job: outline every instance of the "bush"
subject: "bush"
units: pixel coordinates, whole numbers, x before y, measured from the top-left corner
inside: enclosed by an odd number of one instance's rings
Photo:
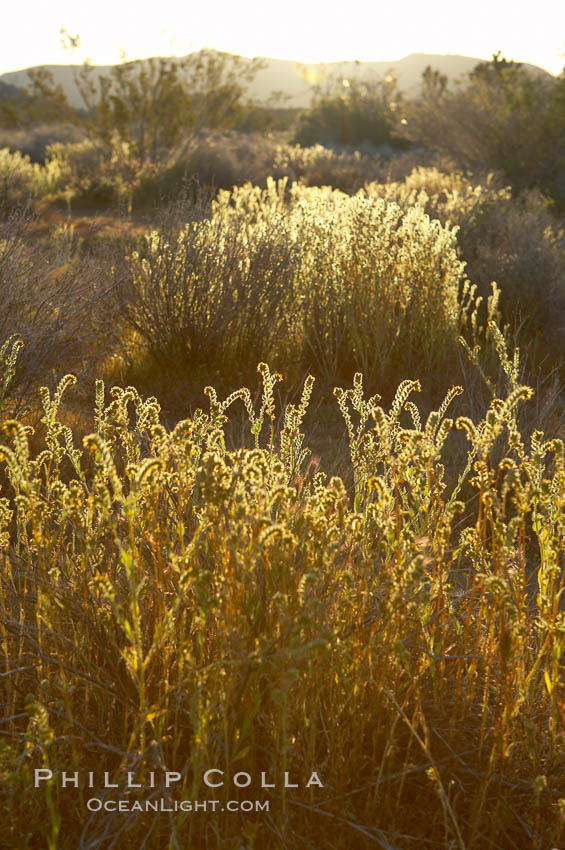
[[[82,205],[92,205],[98,207],[114,206],[122,202],[131,204],[131,198],[135,187],[139,181],[139,164],[133,159],[127,146],[116,137],[109,145],[87,139],[79,142],[66,144],[58,143],[48,146],[45,167],[61,174],[60,188],[65,193],[69,203],[73,200]]]
[[[559,209],[565,209],[565,186],[563,178],[565,159],[565,129],[563,105],[565,101],[565,74],[555,79],[542,74],[538,75],[496,54],[491,61],[477,66],[467,79],[450,90],[440,76],[428,70],[420,96],[404,105],[398,129],[406,138],[449,156],[457,168],[496,170],[519,192],[525,189],[537,188],[553,199]]]
[[[421,368],[430,377],[457,349],[457,339],[465,326],[475,325],[473,288],[463,278],[463,265],[457,256],[455,232],[432,221],[417,208],[404,212],[398,205],[326,189],[314,189],[270,180],[265,190],[250,185],[219,194],[209,220],[192,223],[175,235],[154,233],[129,258],[129,283],[122,302],[125,317],[147,344],[150,353],[163,369],[213,361],[223,370],[231,363],[247,363],[259,357],[277,356],[281,361],[310,368],[330,382],[363,369],[370,383],[393,380],[400,370]]]
[[[565,326],[559,317],[565,316],[565,237],[559,223],[539,194],[529,192],[515,199],[511,191],[491,175],[475,181],[457,172],[445,175],[436,168],[417,168],[404,181],[385,184],[373,183],[367,187],[368,197],[397,202],[404,210],[410,210],[416,204],[431,217],[458,227],[457,237],[462,257],[466,263],[466,273],[476,286],[479,294],[486,300],[494,279],[501,288],[500,308],[505,321],[516,331],[521,328],[521,335],[530,350],[533,361],[539,363],[543,357],[561,347],[565,341]]]
[[[224,216],[218,207],[210,219],[186,224],[179,233],[150,233],[127,259],[129,271],[126,284],[121,291],[123,315],[145,343],[151,356],[162,369],[175,371],[206,364],[229,370],[236,364],[242,368],[266,352],[274,355],[287,334],[286,324],[292,311],[292,254],[286,217],[282,214],[268,221],[252,222],[241,216]]]
[[[456,351],[458,338],[474,310],[473,288],[463,278],[463,265],[457,257],[455,233],[431,220],[416,207],[404,212],[397,204],[356,196],[352,198],[339,193],[311,190],[296,190],[294,215],[302,233],[300,278],[304,320],[304,346],[313,368],[331,382],[361,369],[372,385],[394,382],[399,372],[409,373],[419,367],[421,373],[430,376]]]
[[[395,79],[389,75],[383,79],[333,79],[322,89],[316,93],[312,107],[300,117],[294,140],[298,144],[308,146],[320,143],[326,145],[354,145],[367,144],[395,147],[402,149],[410,145],[395,134],[395,117],[402,98]]]
[[[0,152],[0,214],[4,215],[11,210],[15,209],[23,204],[28,203],[41,192],[44,183],[41,167],[19,152],[12,152],[7,148],[2,148]]]

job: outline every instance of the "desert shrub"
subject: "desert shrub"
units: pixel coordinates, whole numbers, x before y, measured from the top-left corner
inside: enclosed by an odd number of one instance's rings
[[[422,373],[429,376],[456,350],[458,338],[475,308],[473,289],[463,278],[463,265],[457,256],[455,232],[432,221],[416,207],[403,211],[397,204],[356,196],[352,198],[336,192],[309,191],[297,192],[295,216],[303,233],[300,276],[304,319],[304,345],[311,354],[316,369],[320,369],[330,382],[360,368],[371,382],[390,382],[393,373],[412,371],[418,364]]]
[[[501,201],[489,207],[471,223],[468,234],[462,232],[460,239],[462,250],[468,257],[468,271],[479,286],[484,286],[490,273],[500,283],[505,299],[502,303],[506,316],[515,328],[523,327],[523,337],[529,346],[540,346],[540,354],[558,350],[565,340],[565,243],[564,232],[548,212],[541,199],[534,195],[524,197],[521,202],[509,204]]]
[[[78,142],[70,143],[55,142],[47,147],[46,154],[47,160],[59,163],[61,169],[73,186],[78,186],[83,181],[90,181],[94,180],[101,166],[103,155],[103,147],[88,139],[84,139]]]
[[[263,183],[271,173],[274,154],[276,146],[272,140],[260,134],[225,133],[208,133],[193,140],[188,150],[175,165],[176,169],[181,168],[191,176],[196,176],[201,183],[208,183],[220,189],[230,189],[235,185],[240,185],[247,182]]]
[[[374,153],[346,152],[339,153],[319,145],[307,148],[297,145],[281,144],[266,136],[231,132],[207,132],[189,140],[172,154],[166,166],[155,173],[155,180],[150,190],[153,200],[160,195],[171,195],[187,179],[197,179],[201,184],[227,190],[248,182],[265,187],[268,178],[278,179],[287,177],[291,183],[298,181],[311,186],[329,185],[352,194],[360,189],[367,181],[380,179],[385,175],[391,158]],[[140,193],[136,190],[136,199]]]
[[[189,138],[174,150],[166,163],[160,169],[153,171],[153,179],[149,181],[140,180],[141,184],[134,194],[134,201],[143,203],[150,199],[154,201],[161,197],[171,197],[178,193],[190,181],[216,189],[230,189],[234,186],[250,181],[263,183],[270,172],[275,145],[268,139],[257,134],[250,134],[208,131]]]
[[[297,180],[307,186],[329,186],[354,195],[367,181],[379,179],[384,172],[385,158],[377,155],[362,154],[358,151],[354,152],[337,152],[318,144],[310,147],[302,147],[298,145],[279,146],[274,157],[273,168],[273,175],[288,176],[293,182]]]
[[[407,211],[416,204],[431,217],[458,226],[457,238],[462,257],[466,263],[466,272],[484,299],[488,296],[492,279],[501,287],[500,307],[505,321],[515,329],[522,328],[522,337],[531,351],[534,361],[538,361],[563,344],[565,327],[561,319],[565,314],[565,239],[560,225],[539,195],[529,193],[517,198],[491,174],[476,181],[457,172],[446,174],[435,168],[417,168],[402,182],[374,183],[367,187],[367,196],[394,201]]]
[[[44,165],[31,161],[28,155],[23,155],[18,151],[11,152],[8,148],[0,149],[0,209],[4,215],[34,201],[39,198],[50,193],[55,192],[65,187],[69,179],[67,170],[59,160],[49,159]]]
[[[73,376],[67,376],[53,394],[43,390],[42,445],[31,447],[29,429],[16,419],[4,421],[0,455],[5,481],[0,502],[2,677],[3,746],[0,751],[4,847],[97,847],[231,846],[248,834],[264,848],[395,846],[403,850],[419,845],[510,850],[522,846],[558,847],[563,841],[564,774],[562,770],[564,617],[561,606],[565,536],[563,443],[537,432],[527,444],[519,431],[519,411],[531,391],[511,381],[478,420],[457,420],[469,443],[456,487],[446,486],[444,460],[454,423],[447,415],[457,387],[427,416],[411,401],[419,382],[404,380],[388,409],[365,395],[361,374],[335,393],[347,427],[355,485],[350,495],[340,478],[310,477],[304,468],[303,425],[313,381],[308,377],[299,403],[286,407],[280,432],[275,428],[277,375],[260,363],[264,391],[256,405],[245,387],[221,401],[209,386],[210,407],[168,430],[161,423],[157,399],[97,382],[93,432],[80,444],[57,410]],[[226,450],[223,427],[236,402],[246,407],[254,447]],[[162,799],[168,808],[181,801],[218,799],[218,809],[200,818],[179,810],[169,819],[143,808]],[[227,800],[267,800],[269,812],[226,812]],[[86,802],[124,800],[125,811],[106,810],[89,817]],[[210,792],[202,780],[205,769],[224,770],[225,785]],[[62,787],[60,771],[78,772],[82,788]],[[251,788],[239,788],[230,780],[238,770],[251,774]],[[53,770],[53,780],[34,787],[34,769]],[[475,491],[469,505],[459,500],[467,485]],[[262,770],[276,788],[259,789]],[[323,786],[304,787],[313,770]],[[285,770],[299,788],[282,788]],[[119,788],[104,788],[104,771]],[[126,788],[127,770],[139,788]]]
[[[0,211],[7,212],[29,202],[40,193],[43,186],[42,171],[40,166],[31,162],[28,156],[23,155],[18,151],[12,152],[7,148],[2,148],[0,152]]]
[[[299,117],[294,142],[304,146],[316,144],[358,145],[365,143],[403,148],[408,146],[406,141],[395,134],[396,116],[403,95],[398,91],[396,80],[390,75],[382,79],[362,79],[355,78],[344,80],[338,76],[330,80],[314,94],[312,106]]]
[[[296,145],[281,145],[277,150],[273,165],[273,176],[286,176],[293,181],[297,180],[307,186],[330,186],[353,195],[370,182],[386,183],[403,180],[407,177],[418,167],[426,166],[433,167],[436,162],[441,161],[437,154],[421,149],[402,152],[386,152],[382,149],[335,150],[318,145],[303,147]]]
[[[371,382],[390,380],[392,370],[412,369],[418,364],[429,376],[454,347],[465,324],[475,325],[473,288],[463,278],[463,266],[456,253],[456,236],[450,229],[433,222],[417,208],[403,212],[398,205],[357,195],[352,197],[330,188],[319,189],[271,181],[266,191],[248,186],[220,195],[216,214],[246,215],[266,223],[286,215],[294,251],[293,278],[295,282],[292,307],[294,347],[301,360],[330,382],[361,368]]]
[[[284,338],[293,295],[292,278],[292,255],[287,218],[283,213],[266,221],[250,222],[242,215],[226,217],[218,210],[210,219],[188,223],[177,233],[150,233],[127,259],[128,273],[127,284],[120,290],[123,315],[145,343],[150,354],[162,369],[177,370],[204,364],[215,364],[217,368],[244,367],[261,352],[275,353]]]
[[[219,188],[226,189],[249,182],[265,187],[268,177],[276,179],[287,177],[290,183],[298,181],[311,186],[329,185],[352,194],[362,187],[366,181],[378,179],[384,174],[388,158],[381,154],[342,151],[338,152],[318,144],[310,147],[278,143],[269,138],[256,135],[250,136],[239,133],[208,134],[191,147],[189,152],[180,159],[176,168],[182,166],[184,173],[197,175],[202,182],[210,182]]]
[[[565,75],[553,79],[547,75],[531,73],[528,69],[497,54],[491,61],[478,65],[468,77],[450,90],[440,76],[428,70],[420,96],[404,105],[402,123],[398,128],[407,138],[448,155],[457,168],[496,170],[518,191],[530,188],[540,188],[562,211],[565,203],[563,168],[565,160],[563,105],[565,94]]]
[[[131,200],[135,188],[139,183],[142,170],[127,145],[116,136],[107,144],[89,139],[78,142],[65,144],[58,143],[48,146],[45,168],[57,171],[62,175],[60,188],[64,190],[69,202],[73,201],[81,205],[92,205],[98,207],[114,206],[122,202],[128,203],[131,209]]]
[[[245,363],[266,355],[313,370],[330,382],[362,368],[370,381],[390,381],[398,371],[417,367],[430,376],[458,347],[457,339],[467,324],[471,333],[477,332],[474,289],[463,277],[463,264],[457,257],[455,232],[429,219],[418,207],[405,212],[397,205],[328,189],[317,189],[268,180],[266,190],[248,185],[219,193],[208,220],[193,222],[176,234],[152,233],[128,260],[130,282],[123,298],[123,314],[145,342],[152,357],[166,369],[182,364],[215,363],[223,370],[230,362]]]

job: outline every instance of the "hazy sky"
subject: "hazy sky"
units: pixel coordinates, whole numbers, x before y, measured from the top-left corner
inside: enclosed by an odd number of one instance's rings
[[[10,2],[3,11],[0,35],[0,73],[45,63],[52,64],[83,60],[87,56],[95,63],[117,62],[122,48],[129,59],[158,54],[181,54],[206,46],[252,56],[290,59],[307,63],[352,60],[396,60],[412,52],[457,53],[488,59],[499,48],[507,58],[531,62],[558,74],[565,65],[565,0],[477,0],[472,4],[467,0],[345,0],[340,4],[332,0],[283,0],[276,3],[258,0],[141,0],[29,0]],[[81,35],[82,45],[73,59],[60,48],[59,28]]]

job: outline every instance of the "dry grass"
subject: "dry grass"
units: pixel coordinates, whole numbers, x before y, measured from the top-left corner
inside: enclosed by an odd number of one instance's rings
[[[3,562],[0,610],[5,745],[1,753],[5,847],[98,847],[372,847],[512,848],[558,846],[563,839],[563,685],[564,615],[559,601],[563,588],[563,444],[536,434],[526,447],[516,427],[517,409],[531,392],[509,380],[507,397],[493,400],[482,421],[458,420],[470,444],[459,486],[472,476],[476,505],[471,513],[444,482],[443,456],[454,422],[446,416],[455,389],[438,411],[423,417],[410,398],[418,384],[404,381],[388,411],[364,396],[360,374],[350,389],[335,391],[348,431],[355,489],[350,498],[340,479],[306,472],[301,423],[307,409],[311,380],[277,432],[274,388],[279,378],[262,363],[262,400],[254,408],[249,391],[240,390],[221,403],[209,387],[210,408],[168,430],[160,424],[158,403],[125,390],[97,387],[94,431],[79,446],[57,416],[67,378],[53,397],[43,392],[45,441],[41,453],[30,452],[26,430],[17,420],[5,421],[2,453],[8,482],[1,505]],[[101,799],[170,799],[270,800],[270,813],[160,816],[102,812],[89,817],[85,801],[94,795]],[[153,789],[115,791],[62,789],[58,780],[31,788],[35,768],[124,776],[128,769],[147,787],[151,769],[158,777]],[[254,449],[225,450],[224,422],[236,401],[247,408]],[[252,788],[207,789],[201,779],[208,767],[254,775]],[[260,771],[279,778],[286,769],[301,785],[317,770],[324,788],[259,790]],[[172,789],[164,787],[164,769],[181,775]]]

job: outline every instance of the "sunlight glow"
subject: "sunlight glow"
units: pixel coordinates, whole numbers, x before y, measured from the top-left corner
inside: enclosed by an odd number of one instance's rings
[[[182,55],[205,46],[246,55],[295,60],[307,64],[358,59],[362,61],[395,60],[414,52],[462,54],[486,59],[499,49],[506,57],[536,64],[558,74],[565,64],[565,4],[560,0],[540,0],[533,5],[529,0],[477,0],[473,7],[448,0],[405,0],[403,4],[373,3],[370,8],[360,0],[336,7],[321,0],[291,0],[279,6],[259,0],[220,0],[205,4],[191,0],[160,0],[158,5],[140,0],[97,0],[95,13],[91,5],[70,0],[34,0],[11,7],[0,33],[0,73],[45,63],[58,64],[81,61],[87,56],[98,65],[119,62],[121,49],[129,59],[159,54]],[[81,46],[74,58],[61,48],[59,28],[81,36]]]

